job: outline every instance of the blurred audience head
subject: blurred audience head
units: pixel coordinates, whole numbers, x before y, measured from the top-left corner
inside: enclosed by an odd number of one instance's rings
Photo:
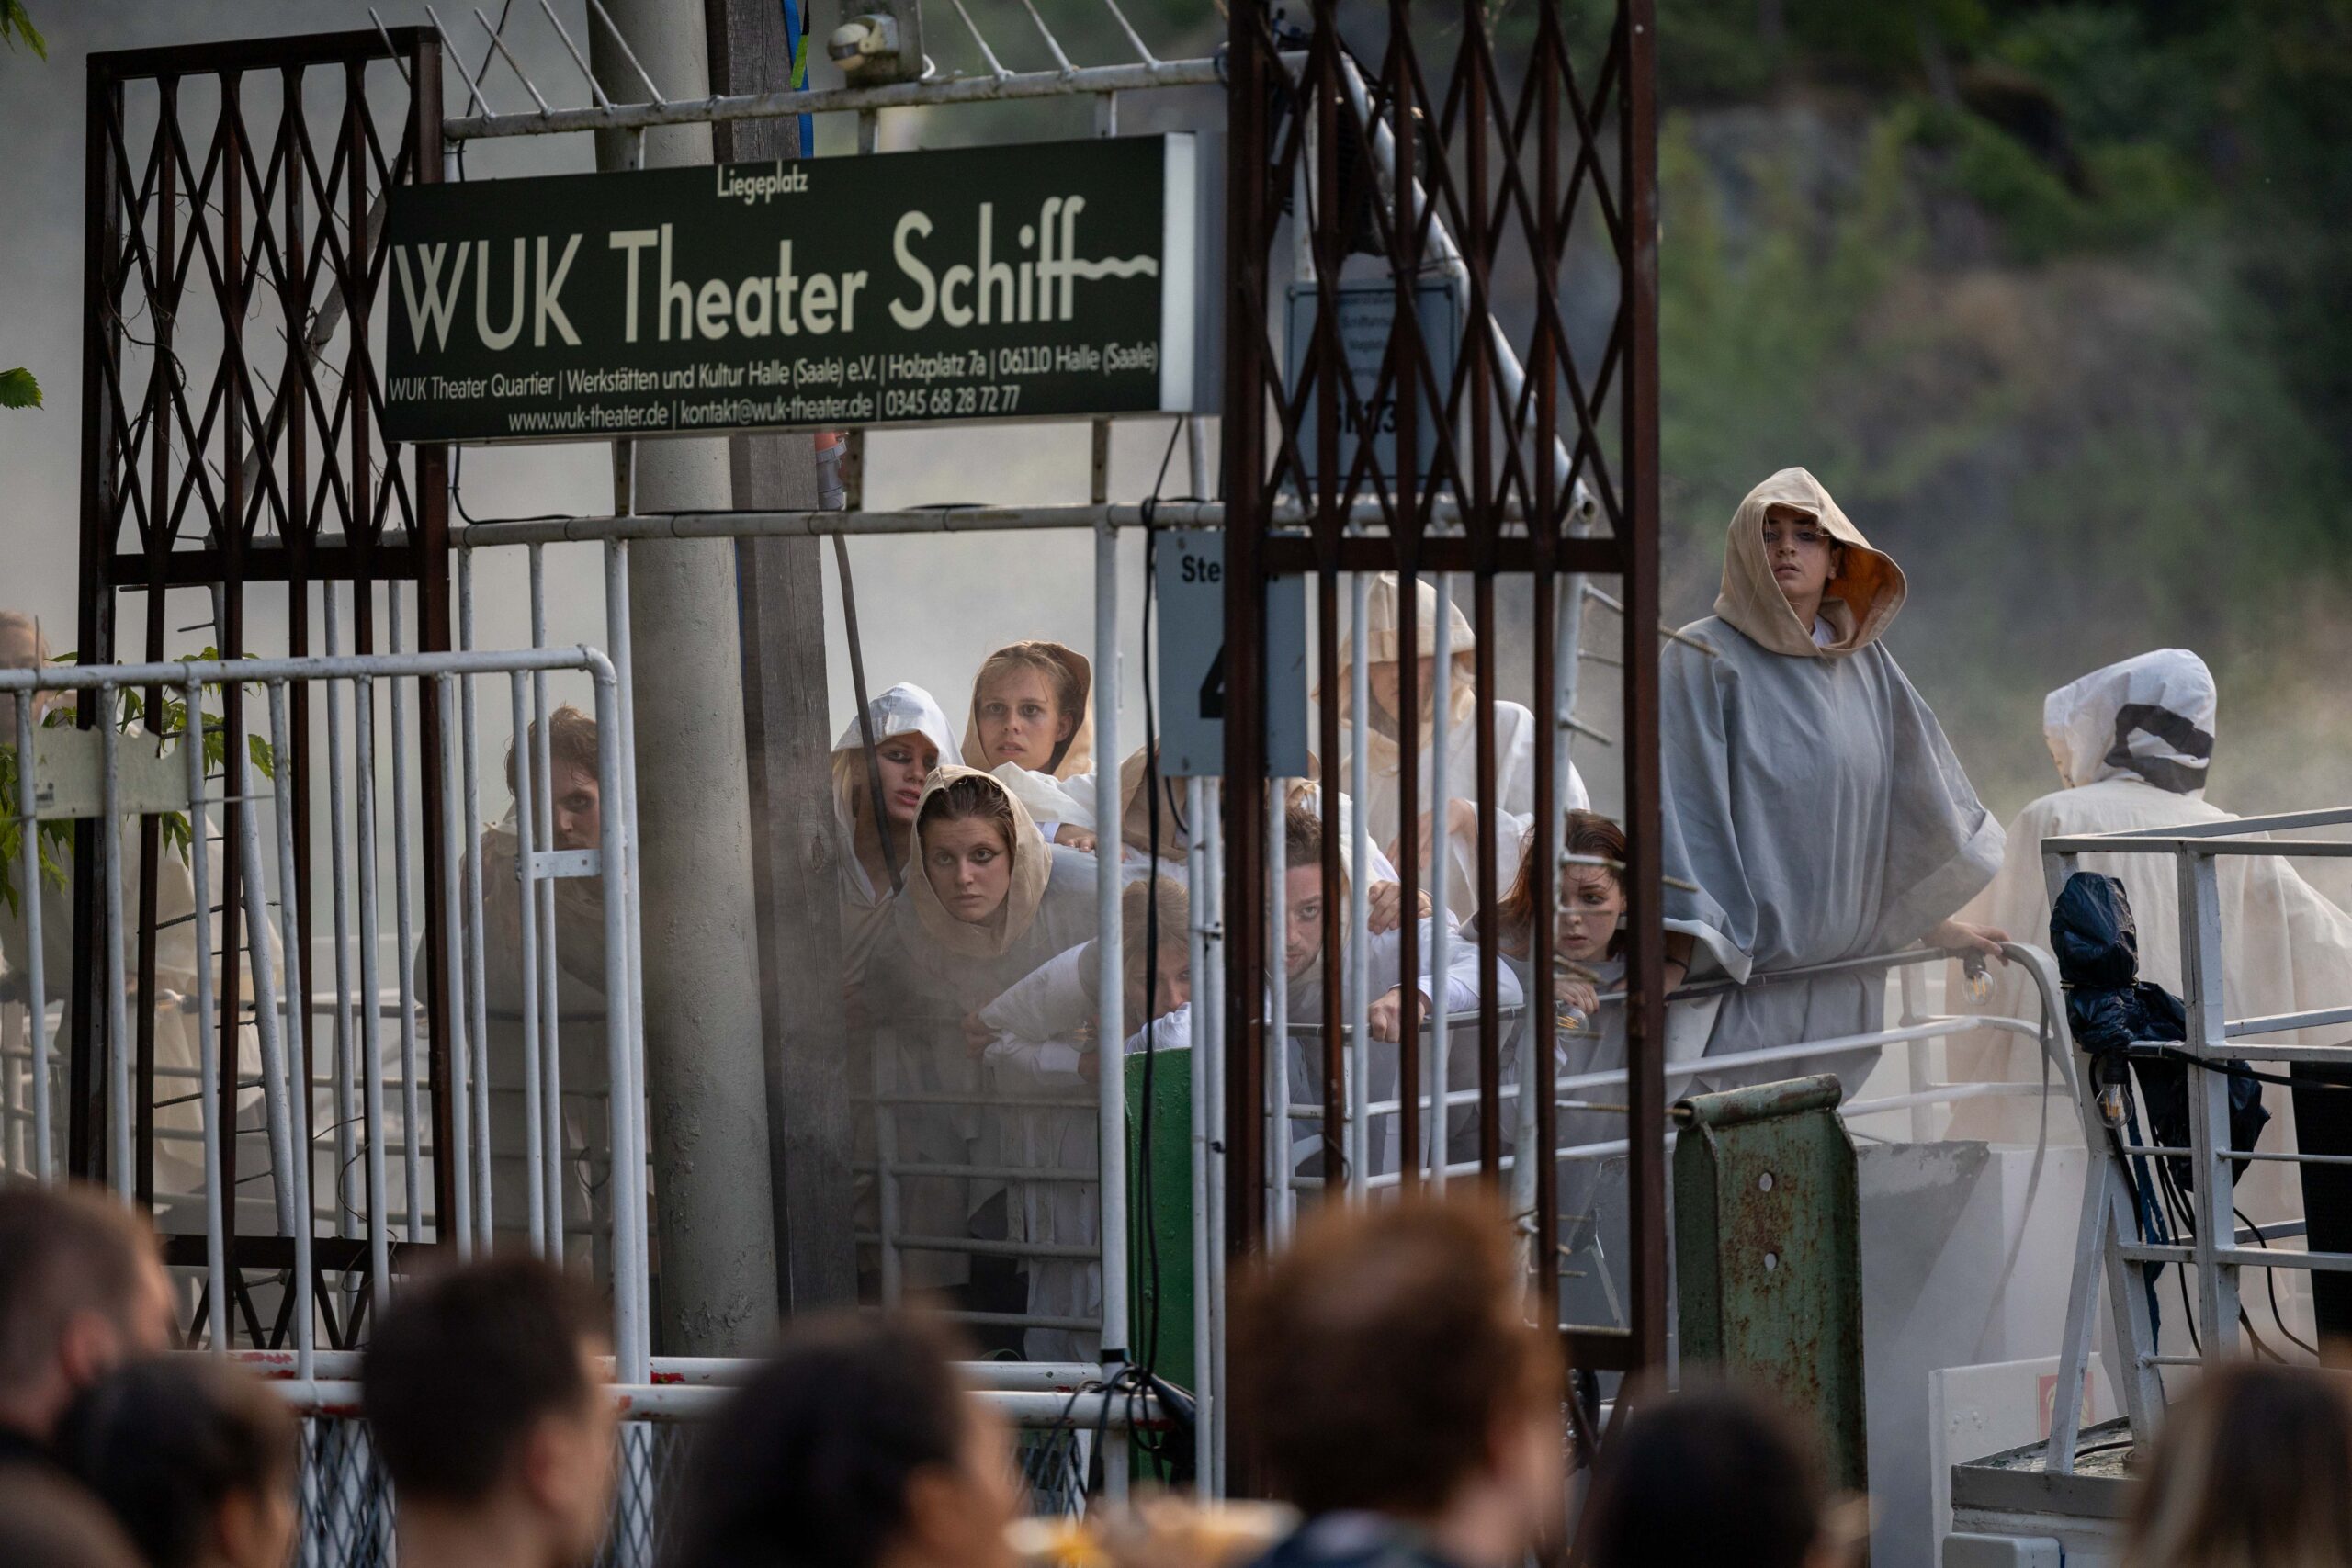
[[[916,1316],[887,1314],[810,1319],[792,1328],[773,1359],[737,1393],[705,1435],[685,1493],[675,1568],[1013,1568],[1006,1530],[1019,1510],[1019,1491],[1005,1429],[996,1412],[968,1394],[954,1366],[959,1348],[944,1330]]]
[[[87,1187],[13,1185],[0,1190],[0,1427],[45,1444],[74,1395],[129,1358],[167,1348],[173,1332],[173,1298],[150,1222],[110,1196]]]
[[[2247,1361],[2211,1367],[2167,1411],[2150,1461],[2137,1483],[2122,1560],[2131,1568],[2245,1568],[2290,1563],[2299,1568],[2335,1568],[2352,1563],[2352,1401],[2336,1372]]]
[[[497,1562],[544,1568],[586,1562],[604,1535],[615,1482],[617,1415],[599,1358],[611,1349],[593,1304],[578,1284],[541,1260],[515,1257],[469,1264],[410,1283],[378,1325],[363,1365],[363,1399],[375,1449],[396,1487],[404,1558],[416,1561],[455,1560],[461,1542],[477,1562],[487,1541]]]
[[[1239,1428],[1253,1438],[1280,1495],[1313,1517],[1346,1511],[1384,1514],[1417,1527],[1447,1559],[1469,1568],[1516,1562],[1561,1524],[1565,1474],[1564,1377],[1555,1338],[1530,1325],[1507,1216],[1485,1196],[1422,1199],[1367,1210],[1329,1209],[1301,1227],[1295,1244],[1256,1272],[1235,1304],[1235,1375]]]
[[[61,1422],[55,1444],[60,1460],[112,1513],[150,1568],[283,1568],[295,1533],[300,1442],[294,1421],[281,1402],[255,1375],[209,1357],[151,1357],[127,1362],[82,1393]]]
[[[1635,1404],[1623,1427],[1600,1450],[1589,1495],[1584,1537],[1592,1568],[1834,1568],[1849,1555],[1854,1521],[1832,1507],[1832,1496],[1812,1445],[1792,1419],[1762,1396],[1728,1385],[1687,1386],[1679,1393]]]
[[[0,1539],[8,1568],[142,1568],[137,1551],[101,1504],[59,1474],[25,1465],[0,1470]]]

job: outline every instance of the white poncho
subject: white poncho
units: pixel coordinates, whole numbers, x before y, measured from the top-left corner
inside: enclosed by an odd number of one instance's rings
[[[2040,851],[2045,838],[2218,822],[2233,816],[2204,799],[2204,782],[2216,735],[2217,690],[2203,661],[2187,649],[2161,649],[2105,668],[2048,694],[2043,730],[2064,787],[2030,803],[2010,826],[2005,864],[1968,916],[2000,926],[2018,940],[2047,946],[2050,911]],[[2216,859],[2221,900],[2226,1013],[2233,1018],[2302,1011],[2352,1003],[2352,918],[2310,886],[2287,860],[2225,855]],[[2141,978],[2180,992],[2179,894],[2170,855],[2082,856],[2079,867],[2121,879],[2140,932]],[[2039,1081],[2041,1066],[2034,1041],[1988,1031],[1951,1043],[1951,1077],[1957,1081]],[[2036,1135],[2041,1108],[2032,1101],[1978,1100],[1956,1108],[1952,1135],[2027,1142]],[[2239,1187],[2240,1204],[2263,1220],[2300,1212],[2291,1167],[2256,1163]],[[1991,995],[1965,1010],[1995,1016],[2036,1018],[2039,1005],[2021,972],[1994,969]],[[2264,1099],[2275,1120],[2261,1143],[2266,1149],[2294,1147],[2291,1098],[2284,1089],[2265,1088]],[[2079,1142],[2078,1122],[2062,1108],[2049,1118],[2052,1141]],[[2341,1037],[2341,1029],[2266,1036],[2266,1043],[2327,1043]]]

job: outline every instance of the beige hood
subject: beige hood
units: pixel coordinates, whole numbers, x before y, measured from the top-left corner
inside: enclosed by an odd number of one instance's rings
[[[1730,523],[1721,592],[1713,613],[1770,652],[1793,657],[1834,658],[1852,654],[1881,637],[1903,604],[1908,589],[1902,570],[1891,558],[1872,548],[1817,479],[1803,467],[1777,471],[1747,494]],[[1844,549],[1843,570],[1827,584],[1820,614],[1835,634],[1827,647],[1815,644],[1812,627],[1801,622],[1772,576],[1761,534],[1764,520],[1776,509],[1815,519]]]
[[[919,855],[904,887],[924,935],[950,953],[968,958],[998,958],[1027,933],[1045,895],[1051,872],[1050,854],[1023,805],[994,776],[976,769],[947,763],[933,773],[924,785],[922,807],[927,807],[933,795],[959,779],[971,778],[1002,798],[1011,816],[1013,864],[1011,885],[1005,902],[989,920],[974,925],[956,919],[937,897]]]
[[[1079,722],[1047,773],[1061,781],[1092,772],[1091,680],[1091,662],[1085,656],[1064,644],[1048,640],[1027,640],[994,651],[1018,651],[1042,655],[1065,667],[1073,676],[1080,713]],[[962,748],[963,761],[968,766],[989,772],[992,765],[980,742],[978,728],[978,678],[974,680]]]
[[[1397,573],[1380,573],[1367,590],[1363,644],[1372,663],[1401,662],[1400,599]],[[1469,722],[1476,706],[1474,629],[1459,604],[1447,604],[1451,629],[1449,646],[1453,671],[1450,730]],[[1433,582],[1425,579],[1417,582],[1413,658],[1436,657],[1435,625],[1440,602]],[[1396,739],[1375,724],[1367,742],[1374,773],[1392,776],[1401,771],[1401,751]],[[1352,666],[1357,640],[1353,627],[1341,645],[1340,711],[1343,720],[1352,720]],[[1424,723],[1421,731],[1423,755],[1427,755],[1432,727]]]

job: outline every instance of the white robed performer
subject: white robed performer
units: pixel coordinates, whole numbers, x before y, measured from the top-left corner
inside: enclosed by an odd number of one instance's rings
[[[889,924],[894,863],[901,881],[908,873],[923,784],[942,761],[956,756],[949,721],[939,703],[922,687],[900,682],[874,696],[868,704],[866,727],[854,716],[837,739],[831,756],[846,979],[854,987]],[[884,799],[888,834],[877,829],[864,748],[868,725]]]
[[[1672,642],[1662,654],[1663,852],[1667,873],[1698,888],[1666,886],[1670,987],[1695,953],[1704,960],[1694,978],[1733,979],[1899,950],[1917,942],[1996,953],[2003,934],[1951,918],[2000,865],[2003,833],[1980,803],[1935,717],[1881,640],[1905,599],[1905,580],[1894,559],[1872,547],[1810,472],[1789,468],[1756,486],[1733,516],[1716,613],[1682,629],[1714,655]],[[1860,1034],[1883,1027],[1883,974],[1863,971],[1747,987],[1692,1004],[1713,1013],[1704,1054],[1711,1056]],[[1849,1055],[1815,1061],[1788,1060],[1709,1077],[1710,1088],[1837,1070],[1852,1089],[1870,1061]]]
[[[2040,846],[2048,838],[2214,823],[2233,818],[2204,796],[2216,736],[2217,690],[2205,662],[2188,649],[2159,649],[2101,669],[2047,694],[2042,728],[2063,787],[2027,805],[2011,824],[2002,869],[1968,913],[2046,945],[2051,913]],[[2285,859],[2251,856],[2217,856],[2226,1010],[2232,1018],[2281,1014],[2352,1005],[2352,917],[2315,891]],[[2171,855],[2093,854],[2081,857],[2079,868],[2118,877],[2124,885],[2139,932],[2140,976],[2178,995],[2182,988],[2178,888]],[[1955,1081],[2037,1081],[2041,1075],[2039,1047],[2030,1038],[1987,1031],[1951,1043],[1951,1076]],[[2042,1111],[2034,1100],[1979,1100],[1955,1106],[1951,1135],[2030,1143],[2036,1135]],[[2301,1213],[2293,1168],[2255,1161],[2242,1176],[2237,1195],[2250,1216],[2266,1221]],[[2033,1020],[2040,1010],[2030,979],[2013,970],[1993,975],[1990,995],[1964,1011]],[[2294,1148],[2293,1097],[2283,1088],[2265,1087],[2264,1102],[2275,1118],[2263,1146]],[[2052,1142],[2079,1143],[2079,1122],[2062,1105],[2049,1118]],[[2265,1043],[2333,1043],[2341,1029],[2281,1032]]]
[[[1364,627],[1349,631],[1338,672],[1342,716],[1352,725],[1351,666],[1360,645],[1371,661],[1365,678],[1371,702],[1367,778],[1354,780],[1352,740],[1341,760],[1342,788],[1366,810],[1371,837],[1394,858],[1397,852],[1402,791],[1400,634],[1396,574],[1384,572],[1368,588]],[[1449,856],[1448,903],[1457,919],[1476,910],[1480,896],[1477,871],[1477,697],[1475,683],[1475,634],[1460,607],[1450,604],[1451,705],[1442,733],[1447,754],[1448,795],[1442,818]],[[1534,805],[1535,716],[1525,705],[1498,698],[1493,705],[1498,889],[1508,886]],[[1440,728],[1434,720],[1437,594],[1432,582],[1418,581],[1415,650],[1418,662],[1419,790],[1424,858],[1430,850],[1433,761]],[[1586,786],[1572,763],[1556,792],[1563,809],[1581,809],[1589,804]]]
[[[1015,1238],[1031,1243],[1098,1248],[1097,1258],[1032,1258],[1028,1263],[1028,1311],[1034,1315],[1099,1323],[1102,1303],[1098,1184],[1070,1179],[1099,1174],[1099,1116],[1092,1104],[1104,1064],[1097,1048],[1098,982],[1094,941],[1057,954],[981,1010],[980,1021],[993,1036],[983,1057],[1000,1089],[1009,1096],[1068,1099],[1089,1102],[1067,1108],[1019,1108],[1008,1115],[1004,1154],[1008,1165],[1042,1173],[1039,1179],[1015,1182],[1010,1216]],[[1151,1021],[1152,1050],[1167,1050],[1189,1045],[1189,903],[1182,885],[1163,875],[1129,884],[1123,896],[1124,1029],[1127,1055],[1144,1050],[1146,1021]],[[1094,1360],[1101,1351],[1097,1327],[1031,1326],[1024,1334],[1024,1352],[1034,1361]],[[1154,991],[1151,1006],[1144,1008],[1148,968]],[[1148,946],[1156,905],[1157,951]]]
[[[884,1090],[978,1097],[986,1091],[978,1012],[1041,964],[1092,934],[1096,912],[1096,871],[1091,858],[1069,848],[1048,848],[1015,796],[989,773],[953,764],[941,767],[924,784],[918,808],[919,874],[910,876],[895,903],[888,942],[871,960],[860,990],[863,1012],[894,1044],[882,1052]],[[899,1161],[954,1166],[997,1164],[1002,1120],[990,1106],[900,1107],[890,1117]],[[972,1216],[1000,1188],[958,1177],[898,1179],[899,1228],[903,1234],[967,1238]],[[902,1280],[910,1290],[962,1283],[969,1275],[968,1255],[905,1252]]]

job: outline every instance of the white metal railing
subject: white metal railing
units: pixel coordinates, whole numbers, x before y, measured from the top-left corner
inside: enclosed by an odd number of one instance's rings
[[[21,790],[19,886],[26,923],[23,995],[30,1100],[25,1168],[44,1180],[59,1174],[53,1112],[56,1068],[43,951],[38,820],[95,816],[98,863],[75,870],[104,878],[106,1165],[116,1190],[130,1197],[136,1174],[133,1001],[123,890],[125,819],[163,811],[187,811],[191,987],[137,1005],[194,1020],[194,1062],[155,1064],[153,1081],[194,1085],[198,1129],[158,1128],[158,1145],[192,1140],[201,1145],[200,1172],[187,1193],[158,1193],[202,1209],[211,1348],[226,1353],[232,1299],[224,1150],[229,1139],[254,1138],[265,1156],[276,1233],[291,1240],[294,1354],[304,1366],[317,1352],[312,1251],[318,1227],[364,1235],[375,1306],[390,1300],[395,1233],[471,1249],[493,1226],[490,1101],[495,1093],[483,962],[482,881],[471,691],[480,678],[504,679],[519,713],[526,679],[561,670],[588,677],[600,721],[599,777],[617,801],[629,801],[613,666],[598,650],[574,646],[505,652],[385,653],[0,671],[0,694],[15,697]],[[531,822],[546,807],[546,761],[516,757],[517,878],[524,969],[553,944],[531,930],[536,894],[564,875],[603,877],[607,1010],[602,1019],[605,1070],[615,1087],[633,1091],[641,1045],[627,931],[635,902],[632,820],[625,809],[605,812],[597,848],[558,855],[535,851]],[[453,1213],[435,1213],[425,1179],[428,1075],[412,975],[421,932],[413,877],[429,861],[437,873],[451,1006],[448,1095]],[[334,990],[307,989],[304,909],[318,895],[297,873],[298,807],[288,764],[300,750],[288,699],[297,689],[324,696],[329,788],[325,823]],[[614,1332],[623,1365],[640,1374],[647,1351],[641,1132],[635,1117],[611,1119]],[[560,1254],[560,1212],[543,1201],[565,1150],[538,1108],[563,1094],[554,1015],[537,1016],[526,983],[521,1024],[524,1097],[532,1109],[518,1154],[532,1175],[531,1236],[543,1250]],[[225,1059],[218,987],[216,843],[235,858],[252,1002],[234,1017],[238,1058],[250,1031],[256,1069]],[[175,694],[187,716],[158,761],[180,773],[176,794],[156,797],[154,767],[126,773],[126,757],[160,740],[117,719],[118,694],[160,688]],[[260,693],[266,719],[245,729],[266,747],[274,779],[264,788],[240,734],[226,737],[222,772],[211,774],[195,734],[225,727],[205,705],[227,690]],[[409,768],[437,756],[445,807],[437,843],[412,842]],[[95,693],[100,721],[89,732],[36,725],[34,694]],[[234,1098],[258,1095],[259,1129],[223,1125],[223,1074]],[[75,794],[75,753],[96,746],[96,799]],[[320,1158],[332,1160],[335,1201],[322,1212],[311,1196]],[[382,984],[380,929],[388,890],[396,979]],[[234,843],[215,833],[211,810],[236,800]],[[365,1168],[357,1205],[345,1201],[354,1167]],[[337,625],[328,590],[330,647]]]
[[[2240,1228],[2233,1206],[2232,1162],[2249,1160],[2304,1167],[2352,1163],[2346,1156],[2236,1149],[2231,1135],[2227,1066],[2232,1060],[2352,1066],[2352,1044],[2266,1043],[2265,1036],[2352,1022],[2352,1003],[2279,1015],[2228,1019],[2219,863],[2230,856],[2352,858],[2352,840],[2267,835],[2352,826],[2352,807],[2338,807],[2043,840],[2041,847],[2047,888],[2053,904],[2086,854],[2141,854],[2168,859],[2181,892],[2178,926],[2187,1038],[2164,1048],[2185,1067],[2191,1146],[2184,1149],[2126,1139],[2134,1096],[2129,1092],[2104,1105],[2088,1081],[2075,1096],[2092,1158],[2081,1213],[2059,1370],[2058,1411],[2045,1452],[2045,1468],[2058,1473],[2073,1469],[2082,1386],[2092,1348],[2092,1323],[2103,1281],[2111,1316],[2111,1367],[2135,1441],[2151,1438],[2165,1401],[2161,1367],[2206,1365],[2236,1353],[2240,1325],[2239,1273],[2244,1269],[2352,1271],[2352,1252],[2270,1248],[2267,1242],[2299,1232],[2298,1226]],[[2193,1269],[2197,1280],[2196,1356],[2160,1354],[2147,1290],[2151,1269],[2166,1264]],[[2155,1204],[2132,1168],[2152,1159],[2187,1159],[2194,1188],[2181,1196],[2193,1213],[2186,1244],[2154,1242],[2143,1231],[2141,1213]]]

